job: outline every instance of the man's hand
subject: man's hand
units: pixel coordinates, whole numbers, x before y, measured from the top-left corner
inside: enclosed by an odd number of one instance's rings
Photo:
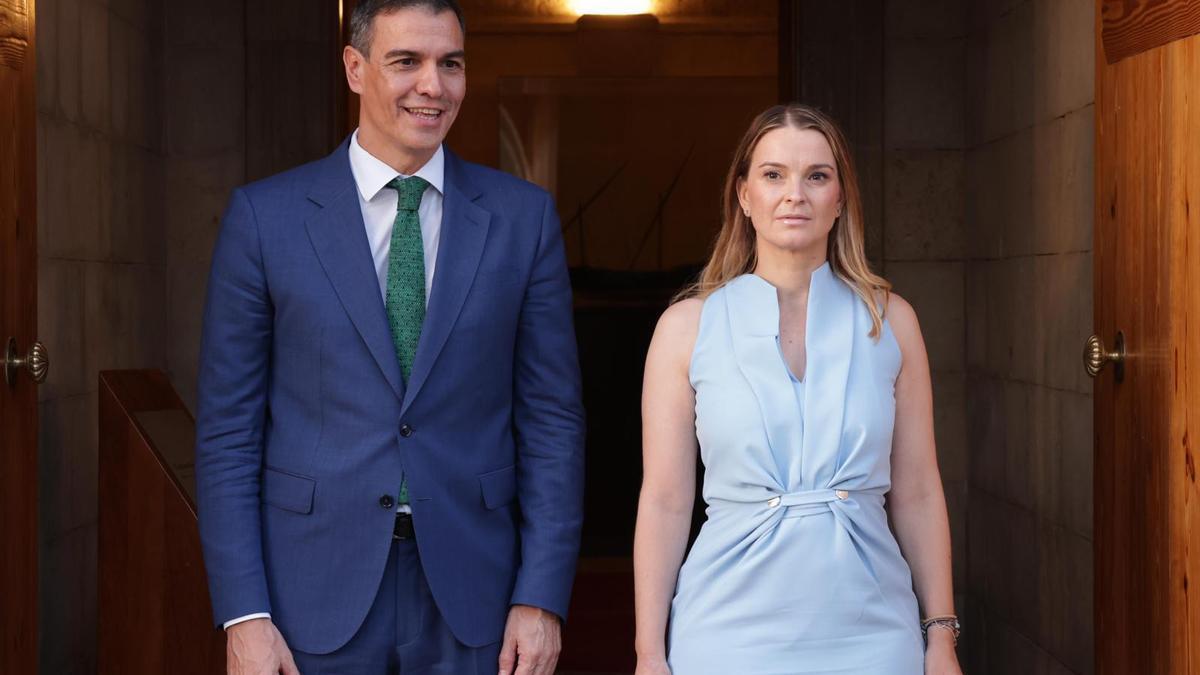
[[[280,633],[271,620],[266,618],[260,618],[243,622],[229,627],[226,632],[227,642],[227,675],[300,675],[292,655]]]
[[[499,675],[550,675],[554,674],[561,647],[561,631],[559,617],[540,608],[515,604],[510,610],[507,621],[499,661]]]

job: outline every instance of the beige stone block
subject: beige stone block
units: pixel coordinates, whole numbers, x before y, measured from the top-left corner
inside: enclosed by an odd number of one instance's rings
[[[1003,231],[1003,250],[1006,257],[1028,255],[1033,253],[1034,230],[1039,226],[1033,208],[1033,180],[1036,158],[1034,152],[1032,129],[1024,129],[998,142],[1003,176],[1001,184],[1002,200],[999,205]]]
[[[958,262],[893,262],[888,264],[888,275],[896,292],[909,302],[916,312],[924,339],[931,369],[935,372],[962,372],[964,368],[964,316],[963,304],[964,282],[963,264]]]
[[[972,491],[979,489],[998,497],[1005,494],[1006,449],[1008,432],[1004,384],[999,378],[985,377],[973,377],[968,380],[967,403],[968,441],[971,445],[971,454],[968,466]]]
[[[57,104],[58,58],[58,8],[59,0],[38,0],[36,7],[36,71],[37,109],[39,113],[54,114]]]
[[[1031,463],[1034,459],[1033,448],[1035,437],[1031,420],[1032,386],[1018,382],[1006,382],[1005,387],[1005,425],[1007,429],[1005,448],[1005,496],[1013,503],[1024,509],[1032,509],[1034,505],[1034,487]]]
[[[965,211],[965,157],[963,151],[913,150],[889,151],[885,179],[885,205],[887,220],[884,245],[885,257],[889,260],[961,259],[964,255],[963,222]]]
[[[38,389],[39,400],[44,401],[80,395],[95,387],[86,376],[84,354],[85,334],[83,304],[82,299],[84,295],[83,263],[51,259],[39,259],[38,264],[38,339],[45,344],[51,359],[51,366],[46,380]]]
[[[162,3],[157,0],[107,0],[111,14],[143,32],[162,24],[162,6],[167,3]]]
[[[1034,513],[1020,508],[1009,508],[1006,513],[1010,529],[1008,562],[1012,566],[1009,578],[1010,585],[1006,590],[1004,601],[1007,605],[1006,613],[1012,620],[1014,626],[1026,636],[1035,637],[1044,600],[1038,592],[1040,549],[1044,534]]]
[[[329,44],[328,29],[333,7],[323,3],[296,3],[289,0],[245,0],[245,33],[247,42],[307,42],[316,46]]]
[[[1026,471],[1033,490],[1033,509],[1041,519],[1059,523],[1062,486],[1062,449],[1059,442],[1061,422],[1061,392],[1033,384],[1030,388],[1029,422],[1031,439],[1030,459]]]
[[[989,301],[988,268],[996,264],[988,261],[973,261],[965,264],[965,330],[966,336],[965,359],[968,372],[976,373],[987,370],[988,340],[988,313],[992,310]]]
[[[133,55],[141,38],[141,33],[123,19],[113,17],[109,23],[110,69],[109,73],[110,85],[109,95],[111,128],[114,139],[130,140],[130,119],[132,112],[130,105],[132,99],[131,88],[138,85],[133,84]]]
[[[1030,3],[1024,2],[987,24],[986,30],[972,38],[973,48],[978,50],[969,59],[972,70],[968,76],[968,115],[978,119],[977,135],[973,134],[973,141],[982,142],[995,140],[1031,126],[1034,117],[1032,84],[1033,78],[1033,11]]]
[[[965,481],[948,481],[943,475],[943,484],[950,527],[952,555],[952,573],[955,592],[965,592],[968,587],[967,565],[968,545],[968,489]]]
[[[209,267],[205,264],[185,264],[172,267],[169,272],[170,296],[168,316],[170,339],[168,349],[168,369],[177,391],[191,409],[195,410],[195,390],[198,369],[204,304]]]
[[[232,190],[244,182],[244,167],[241,153],[227,153],[211,157],[190,159],[174,158],[167,162],[166,175],[166,202],[174,206],[165,210],[167,261],[171,267],[186,264],[202,264],[207,268],[215,241],[220,229],[220,221],[229,201]]]
[[[983,490],[970,486],[968,492],[968,589],[971,596],[986,603],[1001,592],[1004,585],[1000,576],[1002,570],[1001,559],[1007,546],[999,517],[999,503],[995,496]]]
[[[968,444],[967,438],[966,387],[966,376],[960,372],[941,372],[933,375],[932,381],[933,389],[934,427],[939,468],[944,482],[953,481],[963,482],[967,480]]]
[[[1090,673],[1095,671],[1094,654],[1094,566],[1093,543],[1090,539],[1069,534],[1064,535],[1070,574],[1068,578],[1068,611],[1065,622],[1064,643],[1060,659],[1071,671],[1079,673]]]
[[[1092,253],[1085,252],[1039,257],[1038,275],[1040,280],[1038,290],[1041,308],[1037,318],[1045,330],[1041,337],[1044,378],[1039,380],[1053,387],[1083,393],[1090,393],[1092,384],[1079,361],[1084,342],[1092,333]]]
[[[84,2],[81,8],[81,100],[83,121],[89,127],[103,133],[108,133],[110,126],[111,107],[110,100],[109,17],[106,6],[93,2]]]
[[[47,538],[57,538],[97,520],[98,514],[98,462],[97,395],[95,389],[83,394],[44,401],[39,407],[39,524]]]
[[[166,242],[164,208],[165,179],[163,159],[136,146],[122,144],[113,146],[110,174],[112,193],[111,235],[110,248],[112,261],[163,264],[166,259]]]
[[[1094,466],[1093,396],[1068,392],[1059,392],[1057,410],[1060,415],[1059,436],[1057,440],[1061,449],[1062,459],[1062,474],[1058,492],[1060,503],[1061,522],[1071,531],[1089,539],[1093,537],[1093,516],[1094,494],[1093,486]]]
[[[214,47],[189,47],[172,45],[168,58],[171,65],[166,76],[166,108],[168,152],[175,157],[207,157],[241,150],[244,142],[245,111],[244,56],[241,45]]]
[[[246,89],[246,180],[251,181],[266,177],[328,155],[334,143],[330,132],[333,127],[332,108],[327,102],[336,95],[332,85],[335,64],[329,56],[329,47],[305,42],[270,41],[251,44],[246,47],[246,77],[253,85]],[[279,52],[291,53],[291,67],[283,69],[279,67]],[[296,110],[305,110],[303,115],[296,114]]]
[[[1090,0],[1055,0],[1051,2],[1032,2],[1034,21],[1034,50],[1035,76],[1032,84],[1035,94],[1037,120],[1048,120],[1079,109],[1094,101],[1095,3]]]
[[[166,303],[166,284],[162,268],[138,264],[117,264],[89,263],[85,269],[86,363],[89,377],[96,379],[100,370],[134,368],[166,368],[166,327],[161,317]]]
[[[65,673],[76,674],[95,673],[97,668],[97,589],[98,541],[96,523],[91,523],[51,540],[44,537],[39,547],[39,616],[39,670],[43,673]]]
[[[81,117],[81,80],[82,50],[81,5],[84,0],[57,0],[58,5],[57,46],[57,58],[53,60],[57,68],[57,89],[58,97],[56,109],[69,121],[79,121]]]
[[[855,167],[858,174],[864,214],[864,233],[866,252],[875,270],[883,270],[885,217],[884,192],[884,153],[880,147],[857,146],[854,150]]]
[[[886,2],[885,13],[887,39],[905,39],[916,38],[939,39],[962,37],[966,36],[968,19],[967,4],[959,0],[910,0]]]
[[[1034,147],[1033,200],[1034,222],[1037,226],[1034,236],[1034,248],[1037,253],[1064,253],[1091,250],[1092,234],[1094,187],[1093,179],[1094,109],[1090,106],[1033,127]]]
[[[993,142],[966,151],[966,192],[964,196],[966,217],[963,227],[964,244],[967,256],[976,259],[991,259],[1000,257],[1004,251],[1005,214],[1006,210],[1004,187],[1007,180],[999,143]]]
[[[73,124],[61,124],[49,121],[46,129],[45,154],[40,161],[45,161],[45,209],[42,214],[44,238],[39,241],[41,256],[79,260],[102,260],[108,256],[110,196],[107,172],[110,148],[107,140],[94,132],[85,130]]]
[[[963,96],[965,43],[963,39],[935,40],[897,40],[886,45],[885,90],[885,142],[888,149],[960,149],[965,145]]]
[[[205,3],[189,2],[164,2],[165,43],[173,46],[196,47],[242,44],[245,35],[244,26],[245,1],[240,0],[213,0]]]

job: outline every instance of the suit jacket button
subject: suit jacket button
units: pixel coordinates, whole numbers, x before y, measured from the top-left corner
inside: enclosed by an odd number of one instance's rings
[[[414,430],[407,424],[403,424],[400,429],[400,434],[406,438],[412,435]]]
[[[390,509],[395,506],[395,502],[394,498],[390,495],[384,495],[379,498],[379,503],[382,508],[386,509]]]

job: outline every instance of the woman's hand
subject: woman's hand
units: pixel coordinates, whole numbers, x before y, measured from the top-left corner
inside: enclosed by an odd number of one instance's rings
[[[671,675],[670,669],[664,657],[646,658],[639,657],[634,675]]]
[[[928,641],[925,654],[925,675],[962,675],[962,671],[958,662],[952,633],[946,629],[935,627],[931,627],[928,632]]]

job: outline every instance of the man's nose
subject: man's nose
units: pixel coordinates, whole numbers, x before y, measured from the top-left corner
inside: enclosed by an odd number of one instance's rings
[[[442,94],[441,74],[435,62],[428,62],[422,68],[417,83],[417,93],[433,98],[440,98]]]

